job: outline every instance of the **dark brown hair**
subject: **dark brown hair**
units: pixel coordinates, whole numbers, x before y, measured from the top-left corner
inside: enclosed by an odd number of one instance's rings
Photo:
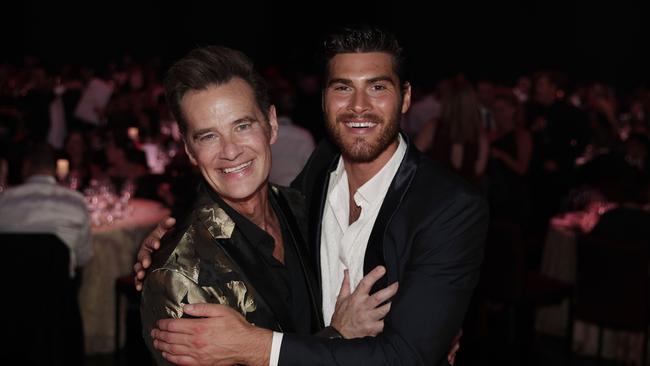
[[[403,71],[404,58],[402,52],[403,50],[395,36],[388,32],[377,28],[365,27],[356,28],[342,28],[337,31],[330,33],[325,40],[322,55],[323,59],[325,80],[327,80],[329,63],[334,56],[343,53],[363,53],[378,52],[387,53],[391,55],[393,59],[393,69],[398,78],[402,87],[405,80],[404,69]]]
[[[228,82],[234,78],[240,78],[249,84],[253,90],[258,107],[267,119],[270,105],[267,86],[260,74],[255,70],[251,59],[241,52],[230,48],[218,46],[208,46],[190,51],[187,55],[175,63],[168,71],[164,83],[166,96],[169,107],[177,121],[183,137],[187,131],[187,122],[184,117],[180,106],[183,96],[189,91],[204,90],[211,86],[217,86]]]

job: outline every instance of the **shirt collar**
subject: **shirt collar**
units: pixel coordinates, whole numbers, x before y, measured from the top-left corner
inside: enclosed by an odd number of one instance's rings
[[[201,188],[205,190],[211,198],[218,206],[222,208],[235,224],[235,228],[238,228],[240,232],[244,235],[249,242],[256,244],[274,240],[268,233],[230,206],[203,180]],[[272,195],[268,191],[269,199],[273,200]]]
[[[382,202],[382,200],[377,201],[377,197],[383,197],[398,169],[406,153],[406,143],[401,134],[398,134],[398,147],[387,163],[382,167],[378,173],[358,189],[354,197],[356,204],[362,207],[368,207],[373,202]],[[346,172],[344,168],[343,158],[339,157],[338,165],[331,177],[330,191],[339,191],[343,189],[347,190],[348,188]],[[335,196],[330,194],[330,199],[335,203],[341,201]]]
[[[406,143],[400,134],[398,134],[398,146],[395,152],[386,164],[381,168],[379,172],[368,181],[360,187],[358,189],[354,197],[356,204],[362,207],[368,207],[374,203],[380,202],[384,201],[376,199],[379,197],[383,197],[397,171],[406,152]]]

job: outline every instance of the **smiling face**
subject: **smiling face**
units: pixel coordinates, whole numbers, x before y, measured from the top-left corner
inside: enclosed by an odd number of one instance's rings
[[[274,108],[270,108],[267,119],[258,106],[251,86],[240,78],[234,78],[227,83],[217,86],[211,86],[204,90],[192,91],[185,94],[180,105],[188,127],[185,137],[186,149],[192,163],[198,166],[206,182],[230,205],[257,199],[262,194],[267,181],[271,165],[271,152],[270,145],[274,143],[277,137],[277,121]]]
[[[344,53],[334,56],[329,63],[327,84],[323,97],[323,106],[328,132],[340,148],[345,159],[351,162],[365,163],[374,161],[380,157],[391,157],[396,148],[401,114],[406,112],[410,104],[410,86],[406,85],[402,91],[399,85],[400,81],[393,69],[393,60],[391,54],[379,52],[367,53]]]

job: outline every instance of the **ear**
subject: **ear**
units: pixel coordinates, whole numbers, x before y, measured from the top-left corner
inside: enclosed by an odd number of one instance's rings
[[[278,132],[279,128],[275,106],[271,105],[269,109],[268,117],[268,121],[270,128],[270,136],[269,143],[270,145],[274,144],[277,140]]]
[[[403,93],[402,100],[401,113],[404,114],[407,112],[410,107],[411,103],[411,86],[409,82],[405,82],[404,85],[402,93]]]
[[[189,148],[189,144],[187,141],[185,137],[183,137],[183,142],[185,151],[190,160],[193,165],[198,165],[198,163],[190,147]]]

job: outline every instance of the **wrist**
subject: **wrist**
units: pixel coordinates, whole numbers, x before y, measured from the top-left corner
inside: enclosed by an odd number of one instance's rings
[[[242,359],[238,361],[238,363],[253,366],[268,366],[270,361],[270,357],[272,345],[273,332],[267,329],[251,326],[251,332],[249,336],[247,336],[247,344],[243,346],[244,351],[242,355]]]

